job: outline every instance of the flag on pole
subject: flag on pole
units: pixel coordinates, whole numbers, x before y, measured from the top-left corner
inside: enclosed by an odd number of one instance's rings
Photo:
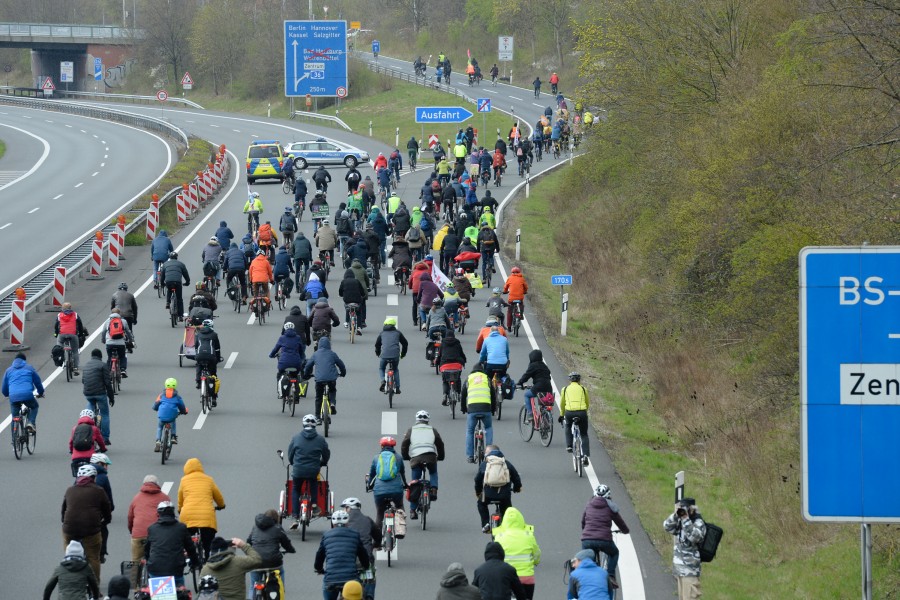
[[[437,261],[432,262],[432,281],[438,286],[442,293],[446,290],[447,286],[452,282],[440,269]]]

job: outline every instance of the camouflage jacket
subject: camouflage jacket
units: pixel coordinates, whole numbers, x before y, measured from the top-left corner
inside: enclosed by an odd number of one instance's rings
[[[664,521],[663,528],[674,537],[673,568],[675,577],[699,577],[701,573],[701,564],[699,547],[706,534],[706,526],[699,512],[695,512],[692,519],[686,518],[682,519],[673,513]]]

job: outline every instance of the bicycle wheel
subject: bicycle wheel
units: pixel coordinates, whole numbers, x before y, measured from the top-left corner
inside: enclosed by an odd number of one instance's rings
[[[521,319],[520,319],[517,314],[514,318],[513,327],[515,337],[519,337],[519,332],[521,323]]]
[[[115,394],[119,394],[121,391],[122,376],[121,375],[121,368],[117,361],[115,370],[113,383],[114,389]]]
[[[30,431],[26,429],[27,436],[25,442],[26,449],[29,455],[33,455],[36,445],[36,431]]]
[[[391,567],[391,555],[393,548],[394,543],[394,539],[393,532],[389,529],[386,535],[385,534],[384,544],[387,555],[387,559],[388,567]]]
[[[301,541],[305,541],[306,537],[307,526],[308,524],[306,519],[301,520]]]
[[[330,419],[331,421],[330,410],[330,404],[327,394],[323,396],[322,405],[322,412],[321,417],[323,424],[323,432],[325,437],[327,438],[329,433]]]
[[[287,408],[288,400],[289,397],[287,393],[285,393],[283,389],[279,388],[281,389],[282,397],[281,395],[282,403],[282,413],[285,413]],[[279,386],[280,388],[280,383],[279,382]]]
[[[573,446],[573,458],[575,471],[578,473],[579,478],[583,477],[584,472],[583,453],[582,443],[580,435],[575,438]]]
[[[497,397],[498,398],[497,403],[497,421],[501,420],[502,414],[502,403],[503,405],[502,396],[502,392],[498,392]]]
[[[544,447],[548,447],[552,441],[553,433],[553,428],[550,411],[541,410],[540,419],[538,427],[541,443]]]
[[[387,387],[387,392],[389,403],[389,408],[393,408],[394,386],[393,378],[388,378]]]
[[[282,190],[285,195],[291,194],[293,192],[290,180],[286,178],[282,182]]]
[[[164,290],[164,286],[160,284],[157,277],[156,285],[155,286],[157,290],[158,294],[158,298],[163,298]]]
[[[201,382],[202,387],[201,394],[201,410],[203,414],[207,414],[209,406],[209,401],[207,387],[205,381]]]
[[[357,328],[356,315],[351,313],[350,321],[348,325],[350,341],[351,345],[355,343],[355,337]]]
[[[286,307],[286,299],[284,291],[284,285],[282,284],[280,289],[279,292],[279,309],[283,311]]]
[[[427,529],[427,518],[428,510],[430,503],[429,496],[424,493],[422,499],[423,501],[419,508],[421,513],[420,517],[422,529],[423,531]]]
[[[466,322],[467,320],[466,318],[462,318],[460,319],[459,330],[459,334],[462,335],[464,334]]]
[[[290,386],[288,395],[290,402],[290,414],[292,418],[295,414],[296,408],[299,403],[299,393],[298,384],[292,383]]]
[[[373,295],[376,296],[378,295],[378,282],[379,274],[378,276],[378,271],[376,268],[375,272],[375,276],[373,279],[372,285],[373,289]]]
[[[191,570],[190,568],[192,579],[193,588],[195,594],[199,592],[199,587],[200,579],[199,577],[200,569],[196,568],[192,565]]]
[[[528,442],[532,439],[534,431],[534,427],[532,423],[526,420],[528,413],[526,407],[522,406],[519,413],[519,422],[518,424],[520,435],[524,441]]]
[[[22,426],[19,421],[13,421],[12,433],[14,453],[16,459],[20,460],[21,458],[24,445],[22,441],[22,435],[21,430]]]
[[[451,409],[451,417],[455,420],[456,409],[457,399],[457,393],[452,388],[449,395],[449,401]]]
[[[73,377],[74,366],[71,357],[71,353],[67,352],[65,355],[66,358],[65,363],[66,378],[67,382],[71,381]]]
[[[169,427],[164,427],[161,440],[161,464],[164,465],[168,457],[170,446],[170,435],[171,431]]]

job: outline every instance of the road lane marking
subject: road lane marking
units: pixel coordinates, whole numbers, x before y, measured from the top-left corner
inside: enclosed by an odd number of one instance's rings
[[[106,145],[104,144],[106,144],[106,140],[100,140],[102,144]]]
[[[104,162],[99,166],[104,167],[105,167],[105,162]]]
[[[4,180],[0,182],[0,191],[22,180],[36,171],[44,162],[49,155],[50,149],[49,143],[44,139],[32,133],[7,124],[0,123],[0,126],[9,128],[18,131],[39,141],[43,146],[43,151],[42,155],[31,168],[26,172],[8,172],[15,173],[15,177],[8,181]]]
[[[252,134],[251,133],[251,137],[256,138],[258,138],[258,135]]]
[[[395,282],[393,274],[389,274],[387,278],[388,284],[390,286],[396,285],[394,284],[397,282]]]
[[[231,131],[238,133],[242,132],[241,131],[236,129],[234,129]]]
[[[397,411],[383,411],[381,418],[381,435],[391,435],[396,436],[398,423],[397,415]]]
[[[87,131],[82,129],[81,128],[80,132],[85,133],[87,133]]]
[[[54,121],[50,120],[45,119],[45,122],[50,123],[54,123],[52,122]]]
[[[225,369],[229,369],[232,368],[233,364],[234,364],[239,353],[235,351],[231,353],[224,366]]]
[[[99,174],[99,171],[92,173],[92,175],[90,176],[94,177]]]
[[[377,550],[375,553],[375,560],[386,561],[387,559],[387,553],[383,550]],[[391,552],[391,560],[395,561],[399,559],[398,552],[398,548],[395,544]]]
[[[215,128],[219,128],[219,125],[211,124],[210,125],[210,126]]]
[[[386,304],[389,306],[398,306],[399,302],[399,294],[387,294],[386,299]]]
[[[206,419],[209,413],[203,413],[202,410],[193,426],[193,430],[200,430],[205,422]]]
[[[99,139],[99,136],[95,134],[92,134],[95,139]]]
[[[104,157],[104,159],[108,159],[108,154],[105,154]]]
[[[109,151],[109,147],[105,147],[104,151],[108,152]]]
[[[83,182],[81,182],[77,184],[73,187],[78,188],[83,185]]]
[[[29,119],[33,118],[31,116],[27,116],[23,115],[23,118]]]
[[[73,126],[69,124],[65,124],[65,127],[70,128],[74,127]]]
[[[0,226],[0,230],[3,230],[13,224],[11,222],[9,223],[4,224],[6,225]]]
[[[509,96],[510,99],[513,99],[521,102],[523,99],[512,96]]]
[[[62,197],[63,197],[64,194],[59,194],[52,199],[55,200],[56,200]]]
[[[40,209],[40,207],[37,207],[33,209],[29,211],[28,210],[28,214],[32,214]]]
[[[253,325],[255,321],[255,313],[251,312],[249,318],[247,322],[247,325]]]
[[[160,486],[163,494],[169,495],[170,492],[175,482],[171,481],[166,481]]]
[[[191,120],[186,120],[187,123],[195,123],[195,121]]]
[[[538,107],[541,108],[545,106],[537,103],[532,103],[533,105]]]

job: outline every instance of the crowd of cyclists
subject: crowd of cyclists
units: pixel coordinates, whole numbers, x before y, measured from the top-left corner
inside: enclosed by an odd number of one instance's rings
[[[541,550],[521,511],[512,507],[512,495],[523,491],[523,478],[493,440],[493,417],[530,381],[524,396],[526,419],[531,419],[532,398],[553,396],[550,372],[539,350],[532,351],[518,381],[511,377],[510,351],[529,289],[522,267],[514,266],[505,282],[491,287],[499,244],[496,219],[499,203],[488,190],[478,193],[492,179],[499,186],[510,151],[523,174],[552,146],[563,147],[586,119],[577,105],[571,128],[565,99],[561,98],[555,112],[549,107],[528,136],[518,120],[491,151],[475,144],[472,128],[460,129],[449,156],[439,142],[432,150],[434,165],[421,185],[398,189],[404,163],[399,148],[374,160],[375,180],[351,167],[346,174],[347,192],[332,214],[328,201],[331,173],[320,167],[307,183],[294,169],[290,154],[285,172],[295,199],[272,226],[258,192],[250,191],[243,209],[248,229],[236,235],[223,219],[201,252],[199,268],[203,275],[186,301],[181,288],[192,284],[188,266],[180,260],[166,231],[160,231],[151,246],[155,287],[165,296],[165,306],[188,330],[197,389],[203,373],[214,381],[212,404],[215,408],[220,384],[216,367],[224,358],[215,325],[223,279],[242,305],[258,303],[258,314],[272,313],[272,290],[300,300],[288,310],[269,356],[275,360],[276,394],[287,394],[284,381],[291,372],[315,383],[314,411],[301,419],[302,427],[288,447],[293,493],[289,529],[300,527],[300,495],[312,493],[331,457],[327,440],[316,430],[338,410],[337,380],[356,368],[340,358],[337,332],[354,322],[358,336],[367,329],[367,306],[386,270],[394,284],[411,298],[413,323],[425,335],[425,356],[442,378],[442,398],[430,410],[453,405],[465,415],[465,460],[476,465],[474,487],[481,531],[492,536],[470,586],[461,565],[452,563],[440,585],[439,598],[533,598]],[[161,491],[155,476],[148,475],[128,512],[134,563],[143,563],[149,576],[173,575],[181,586],[186,566],[202,564],[206,589],[218,586],[220,598],[246,598],[245,573],[261,568],[282,568],[282,553],[295,551],[274,510],[256,516],[248,540],[218,538],[215,511],[226,507],[222,493],[195,457],[186,462],[176,504]],[[443,438],[431,424],[431,413],[423,408],[401,440],[384,435],[368,471],[367,488],[375,494],[373,519],[363,514],[361,500],[347,497],[330,517],[333,528],[323,535],[313,568],[324,575],[324,598],[374,598],[375,579],[364,577],[382,544],[382,515],[405,506],[405,494],[412,488],[409,519],[418,520],[420,491],[427,486],[432,503],[438,497],[438,462],[446,459]],[[139,306],[124,282],[112,297],[110,314],[101,329],[108,360],[96,348],[83,366],[77,355],[87,331],[71,305],[64,305],[53,331],[74,353],[75,375],[82,376],[87,407],[81,412],[69,438],[74,488],[97,486],[109,467],[110,409],[116,402],[116,370],[126,379],[128,354],[134,351]],[[600,485],[584,511],[582,550],[573,559],[569,598],[609,598],[618,554],[611,532],[612,523],[628,532],[606,485]],[[102,545],[74,540],[51,582],[62,590],[84,577],[80,590],[95,589],[106,554],[108,512],[98,511]],[[388,317],[371,341],[376,356],[380,393],[401,394],[399,365],[416,344],[399,329],[397,317]],[[22,354],[4,376],[2,389],[15,415],[23,404],[31,408],[27,425],[34,430],[43,385]],[[567,451],[572,452],[571,424],[576,417],[584,442],[584,463],[588,465],[588,391],[573,372],[561,393],[559,421],[565,429]],[[177,443],[176,419],[189,411],[175,379],[169,377],[152,405],[158,420],[154,449],[159,453],[162,429],[170,425],[173,444]],[[477,357],[468,359],[462,340],[472,301],[488,308],[488,320],[470,340]],[[413,176],[420,149],[414,137],[408,143],[407,177]],[[311,239],[299,227],[307,207],[314,227]],[[343,319],[337,312],[328,287],[344,301]],[[450,61],[439,56],[443,77],[450,79]],[[333,274],[339,259],[345,270],[342,278]],[[470,76],[481,76],[475,60]],[[129,584],[139,586],[136,569]],[[324,396],[331,410],[322,413]],[[605,552],[607,570],[599,565]]]

